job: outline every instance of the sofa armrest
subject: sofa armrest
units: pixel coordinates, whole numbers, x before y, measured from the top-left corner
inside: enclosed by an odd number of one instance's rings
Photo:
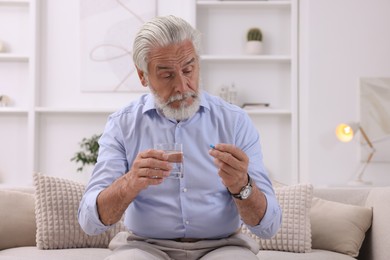
[[[364,244],[361,251],[361,255],[362,259],[386,260],[390,259],[390,250],[388,246],[390,239],[390,226],[389,222],[390,210],[390,187],[386,187],[382,188],[373,188],[370,192],[367,198],[365,206],[373,208],[373,216],[372,225],[368,233]]]

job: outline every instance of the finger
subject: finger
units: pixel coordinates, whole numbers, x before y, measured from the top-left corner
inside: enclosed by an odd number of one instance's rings
[[[238,167],[238,165],[231,165],[219,160],[220,159],[215,159],[214,162],[215,164],[218,168],[218,173],[221,177],[226,176],[236,176],[240,174],[241,170],[242,167]]]
[[[246,155],[242,150],[235,146],[231,144],[220,143],[215,145],[215,150],[221,151],[222,152],[226,152],[230,154],[236,158],[236,159],[241,161],[245,160],[247,156]]]
[[[222,167],[222,164],[226,164],[234,168],[237,168],[234,166],[237,166],[240,162],[238,159],[231,154],[227,152],[220,151],[216,149],[213,149],[208,153],[216,159],[215,162],[217,166]]]
[[[168,155],[162,150],[149,149],[149,150],[144,151],[140,153],[139,154],[140,158],[146,159],[147,158],[153,158],[166,161],[167,159],[168,161]]]
[[[146,188],[151,185],[157,185],[161,184],[164,180],[163,178],[155,178],[143,177],[139,177],[138,179],[137,177],[137,182],[136,186],[139,187],[140,187],[141,190]]]
[[[164,180],[163,178],[154,178],[156,179],[150,178],[152,179],[148,179],[148,185],[157,185],[161,184]]]
[[[155,168],[154,169],[150,168],[145,168],[140,170],[140,175],[141,177],[145,177],[151,179],[161,179],[169,176],[170,172],[170,170],[166,171],[161,169]]]
[[[133,166],[136,169],[150,169],[148,168],[155,169],[159,169],[165,171],[169,171],[172,169],[172,165],[167,161],[156,158],[149,157],[145,158],[142,158],[140,155],[141,158],[138,158],[134,161]]]

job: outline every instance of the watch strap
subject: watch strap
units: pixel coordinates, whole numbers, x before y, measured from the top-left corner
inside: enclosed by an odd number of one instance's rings
[[[245,186],[244,185],[241,189],[239,193],[231,193],[227,187],[227,190],[231,196],[233,196],[235,198],[242,200],[242,194],[241,196],[242,191],[248,187],[249,186],[251,186],[251,179],[248,173],[247,174],[248,178],[248,182]]]

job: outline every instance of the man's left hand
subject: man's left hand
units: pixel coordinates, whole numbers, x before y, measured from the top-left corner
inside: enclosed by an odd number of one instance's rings
[[[224,185],[228,188],[231,193],[239,193],[242,187],[246,185],[248,181],[247,175],[249,160],[248,156],[240,149],[230,144],[221,144],[223,143],[215,145],[215,149],[211,149],[209,152],[210,155],[214,157],[214,162],[218,169],[218,173],[221,178]]]

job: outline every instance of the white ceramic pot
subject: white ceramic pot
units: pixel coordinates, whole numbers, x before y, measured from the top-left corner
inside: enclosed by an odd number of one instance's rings
[[[246,44],[246,53],[248,54],[257,55],[262,54],[263,50],[263,46],[262,42],[258,41],[247,41]]]

